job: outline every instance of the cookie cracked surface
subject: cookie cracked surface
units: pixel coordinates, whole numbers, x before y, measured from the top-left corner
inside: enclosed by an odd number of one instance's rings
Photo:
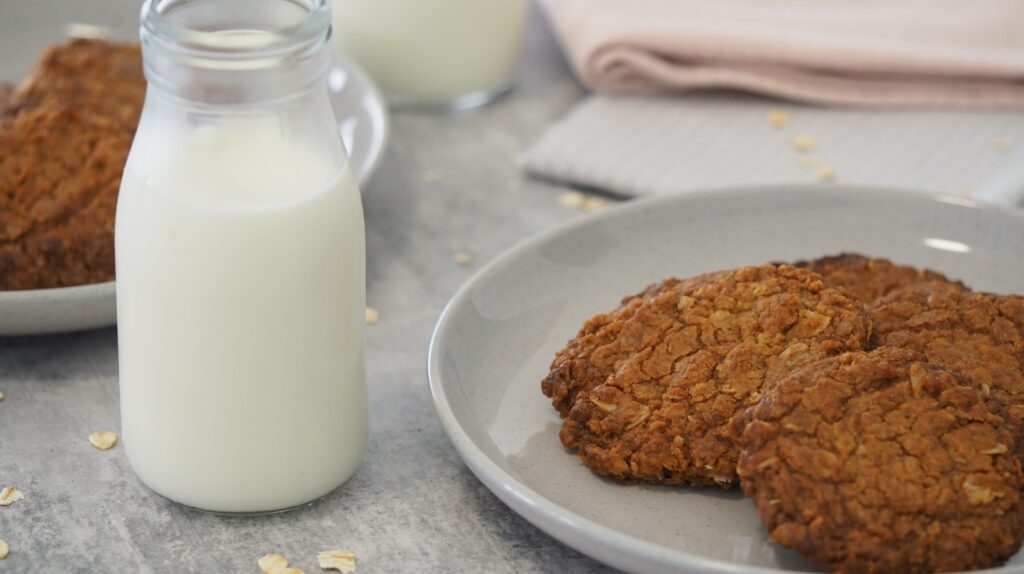
[[[49,48],[43,53],[29,76],[9,97],[8,113],[13,114],[43,108],[72,108],[84,110],[119,123],[133,133],[142,110],[146,87],[140,46],[134,43],[116,43],[100,40],[76,38]]]
[[[871,329],[861,306],[844,292],[824,285],[817,273],[788,266],[763,265],[725,272],[652,294],[626,322],[643,326],[638,344],[631,347],[628,356],[620,356],[604,383],[578,391],[560,434],[564,447],[577,450],[584,463],[598,474],[626,482],[731,486],[736,481],[736,464],[739,454],[736,432],[729,424],[732,418],[759,399],[761,386],[767,376],[819,358],[865,347]]]
[[[625,297],[618,308],[609,313],[598,314],[587,320],[575,338],[569,341],[565,348],[559,351],[551,365],[549,374],[540,382],[543,393],[552,399],[552,404],[562,417],[567,416],[579,392],[592,389],[604,382],[617,367],[633,353],[651,344],[651,336],[660,331],[659,324],[663,323],[664,317],[655,312],[650,312],[649,305],[652,300],[666,292],[685,290],[721,274],[712,273],[685,280],[669,278],[649,286],[638,294]]]
[[[754,501],[772,539],[805,555],[814,562],[838,572],[928,572],[979,568],[995,565],[1017,552],[1024,530],[1020,493],[1024,480],[1019,462],[1013,454],[1014,438],[1003,418],[989,407],[979,392],[963,377],[941,367],[923,362],[924,355],[910,350],[883,347],[871,352],[855,352],[815,362],[766,384],[761,402],[747,412],[738,471],[745,491]]]
[[[873,344],[911,349],[923,353],[927,361],[965,375],[984,397],[997,403],[1011,424],[1011,430],[1018,435],[1024,431],[1024,297],[973,292],[943,283],[927,283],[901,288],[869,305],[867,310],[874,324]],[[1018,443],[1018,448],[1024,456],[1023,445]]]
[[[113,228],[120,177],[133,136],[110,119],[72,109],[40,108],[0,121],[0,290],[38,289],[114,280]]]
[[[114,220],[121,176],[142,107],[146,87],[139,45],[77,39],[50,48],[43,54],[29,77],[13,92],[0,86],[0,291],[52,288],[110,281],[114,280]]]
[[[795,266],[809,269],[820,274],[827,285],[844,288],[855,298],[864,303],[868,303],[897,289],[905,286],[929,282],[941,282],[963,287],[962,283],[950,279],[937,271],[896,264],[887,259],[867,257],[863,255],[852,253],[843,253],[838,255],[824,257],[809,261],[794,262]]]

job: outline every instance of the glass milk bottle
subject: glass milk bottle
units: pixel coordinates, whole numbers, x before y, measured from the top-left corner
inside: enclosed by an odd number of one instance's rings
[[[367,69],[393,106],[442,109],[463,109],[483,104],[505,92],[511,85],[521,46],[527,0],[334,0],[335,41]]]
[[[135,473],[154,491],[176,502],[210,511],[252,513],[285,509],[320,498],[346,481],[360,463],[367,440],[367,402],[364,375],[365,248],[361,200],[328,101],[326,82],[330,28],[329,0],[147,0],[142,11],[141,35],[148,88],[144,110],[123,176],[116,218],[117,307],[123,444]]]

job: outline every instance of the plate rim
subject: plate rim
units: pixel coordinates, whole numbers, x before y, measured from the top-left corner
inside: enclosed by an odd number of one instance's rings
[[[1024,226],[1024,210],[947,194],[923,192],[905,188],[843,184],[772,184],[716,187],[632,200],[588,216],[574,218],[515,243],[481,268],[459,287],[441,312],[431,335],[427,358],[427,378],[436,413],[449,440],[474,475],[510,509],[552,537],[582,553],[612,566],[628,569],[655,564],[663,568],[705,573],[752,574],[777,574],[790,571],[776,568],[747,565],[704,557],[673,549],[612,529],[565,508],[499,467],[469,436],[458,422],[448,402],[441,370],[441,357],[446,345],[444,338],[451,324],[449,319],[455,308],[469,300],[470,293],[487,278],[523,252],[564,234],[639,210],[646,210],[663,203],[696,201],[782,191],[819,194],[846,195],[898,196],[913,201],[953,204],[959,208],[995,212],[1018,219]],[[972,572],[1024,572],[1024,565],[977,570]],[[645,556],[648,564],[624,561],[626,554]],[[556,528],[560,525],[570,528],[569,534]]]
[[[39,289],[0,291],[0,305],[8,301],[20,301],[36,299],[61,300],[75,296],[84,298],[101,296],[105,297],[116,293],[116,280],[78,285]]]

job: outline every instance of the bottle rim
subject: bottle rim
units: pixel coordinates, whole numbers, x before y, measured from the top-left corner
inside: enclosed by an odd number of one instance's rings
[[[330,0],[278,0],[306,10],[305,16],[293,24],[270,30],[201,30],[176,21],[170,16],[176,8],[207,0],[145,0],[142,6],[140,20],[140,32],[144,40],[151,39],[162,45],[163,49],[175,52],[194,61],[204,60],[215,61],[222,65],[236,62],[247,68],[245,63],[258,68],[260,61],[277,61],[290,57],[300,57],[318,49],[330,39],[331,30]]]

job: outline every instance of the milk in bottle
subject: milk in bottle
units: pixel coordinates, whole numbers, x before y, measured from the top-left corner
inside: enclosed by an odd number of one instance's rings
[[[149,88],[143,114],[121,184],[115,233],[122,434],[129,461],[141,480],[159,494],[186,505],[219,512],[263,512],[289,508],[324,496],[351,476],[362,458],[367,438],[367,407],[363,359],[363,317],[365,305],[364,234],[360,196],[327,101],[325,44],[329,28],[328,0],[150,0],[143,8],[142,41]]]

